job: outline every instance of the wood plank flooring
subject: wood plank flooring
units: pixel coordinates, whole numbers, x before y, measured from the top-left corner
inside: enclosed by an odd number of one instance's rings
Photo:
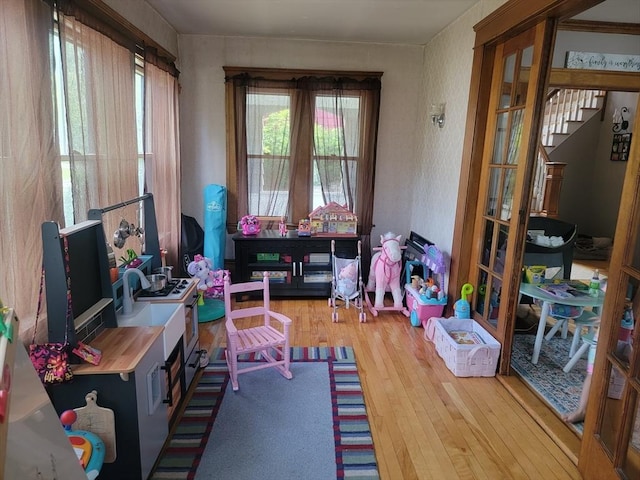
[[[273,299],[272,309],[288,315],[293,321],[292,346],[350,346],[354,348],[372,432],[380,475],[383,480],[416,479],[581,479],[580,474],[572,461],[496,378],[457,378],[449,371],[431,343],[424,340],[422,328],[411,327],[409,319],[396,312],[382,312],[375,318],[367,311],[367,323],[358,323],[357,308],[339,309],[339,323],[332,323],[327,299],[309,300],[305,299],[287,300]],[[202,347],[209,350],[225,344],[224,320],[199,324]]]

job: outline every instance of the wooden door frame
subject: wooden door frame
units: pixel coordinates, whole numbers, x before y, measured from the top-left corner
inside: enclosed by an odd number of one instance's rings
[[[448,291],[459,292],[463,284],[471,281],[472,256],[477,205],[483,152],[494,57],[496,45],[530,28],[534,25],[548,19],[555,21],[570,17],[604,1],[602,0],[510,0],[473,27],[476,33],[464,142],[451,256],[451,264]],[[498,373],[508,374],[509,358],[503,354]],[[522,259],[523,245],[519,245],[514,252],[514,262]],[[502,331],[499,342],[511,341],[507,331]],[[510,308],[515,309],[515,304],[501,309],[500,315],[506,315]],[[518,272],[513,271],[511,284],[516,285]],[[548,70],[540,73],[547,76]],[[506,347],[510,352],[510,344]]]
[[[469,96],[458,197],[451,256],[452,260],[448,290],[453,292],[460,291],[462,285],[471,280],[473,236],[485,137],[493,64],[496,44],[516,35],[544,19],[560,21],[582,12],[601,2],[603,0],[511,0],[498,9],[475,26],[476,36]],[[640,79],[637,75],[617,72],[585,71],[570,71],[566,69],[553,69],[549,74],[549,84],[554,86],[593,87],[621,91],[640,91]],[[589,478],[616,478],[611,463],[593,437],[593,432],[585,431],[578,463],[581,473],[596,472],[605,476]],[[636,195],[640,184],[640,136],[635,136],[625,180],[623,195]],[[606,387],[606,358],[596,359],[590,402],[597,401]],[[611,260],[613,268],[622,264],[622,245],[617,242]],[[601,331],[603,345],[615,335],[614,323],[610,322],[606,333]],[[611,314],[617,300],[612,297],[605,303],[603,318]],[[615,287],[622,277],[620,273],[613,273],[610,278],[611,291],[622,290]],[[594,425],[598,409],[592,408],[587,415],[586,426]],[[509,375],[509,358],[500,362],[499,373]],[[635,124],[640,126],[640,100],[635,115]],[[522,260],[522,247],[514,253],[514,260]],[[519,271],[511,271],[514,282],[519,276]],[[506,305],[501,314],[516,307]],[[618,222],[630,220],[623,213]]]
[[[615,233],[616,245],[612,252],[609,269],[608,290],[614,294],[611,298],[607,298],[602,313],[602,319],[598,342],[598,351],[596,355],[588,404],[595,406],[587,410],[578,467],[586,479],[611,480],[621,478],[611,467],[612,461],[599,442],[599,420],[605,406],[600,400],[606,397],[609,385],[608,361],[606,351],[611,349],[617,343],[619,322],[613,321],[619,311],[618,307],[624,303],[627,284],[627,273],[623,267],[629,251],[637,246],[638,225],[636,223],[640,208],[640,198],[637,194],[640,190],[640,135],[634,135],[625,174],[621,199],[621,206]],[[640,125],[640,96],[639,96],[635,112],[634,125]],[[640,91],[640,84],[635,91]]]

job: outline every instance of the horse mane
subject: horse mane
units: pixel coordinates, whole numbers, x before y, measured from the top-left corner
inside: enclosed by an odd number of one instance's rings
[[[382,235],[382,239],[384,243],[385,240],[395,239],[396,238],[396,234],[390,231]]]

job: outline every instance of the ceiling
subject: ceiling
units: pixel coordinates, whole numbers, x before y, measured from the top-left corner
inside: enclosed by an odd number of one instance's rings
[[[187,0],[145,0],[174,27],[179,34],[199,34],[233,36],[268,37],[358,42],[410,44],[424,45],[436,34],[480,0]]]
[[[480,0],[187,0],[145,0],[172,25],[179,34],[193,34],[318,40],[419,45],[425,45],[439,32]],[[616,22],[640,22],[640,0],[608,0],[575,18]]]

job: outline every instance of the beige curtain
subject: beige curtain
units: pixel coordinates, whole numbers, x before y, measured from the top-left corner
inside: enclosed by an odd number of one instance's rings
[[[1,0],[0,5],[0,170],[0,251],[3,255],[0,270],[0,297],[6,305],[14,307],[20,321],[20,337],[25,339],[29,338],[37,307],[42,255],[41,223],[48,220],[62,221],[63,215],[61,188],[62,180],[54,133],[51,75],[50,41],[52,17],[50,8],[39,0]],[[38,330],[46,336],[47,328],[44,323]]]
[[[145,62],[145,159],[146,191],[154,194],[154,199],[160,248],[167,250],[166,265],[178,266],[178,253],[181,235],[180,162],[179,146],[178,97],[179,89],[178,80],[173,75],[149,62]]]
[[[73,197],[74,223],[86,220],[89,209],[106,207],[138,196],[141,192],[139,178],[140,165],[138,159],[136,132],[134,71],[134,56],[131,51],[73,17],[59,12],[59,24],[68,129],[69,156]],[[103,220],[107,241],[112,241],[113,234],[122,218],[136,225],[140,225],[139,212],[133,207],[118,215],[105,216]],[[124,249],[114,249],[117,258],[128,248],[134,248],[140,252],[140,242],[128,242]]]

